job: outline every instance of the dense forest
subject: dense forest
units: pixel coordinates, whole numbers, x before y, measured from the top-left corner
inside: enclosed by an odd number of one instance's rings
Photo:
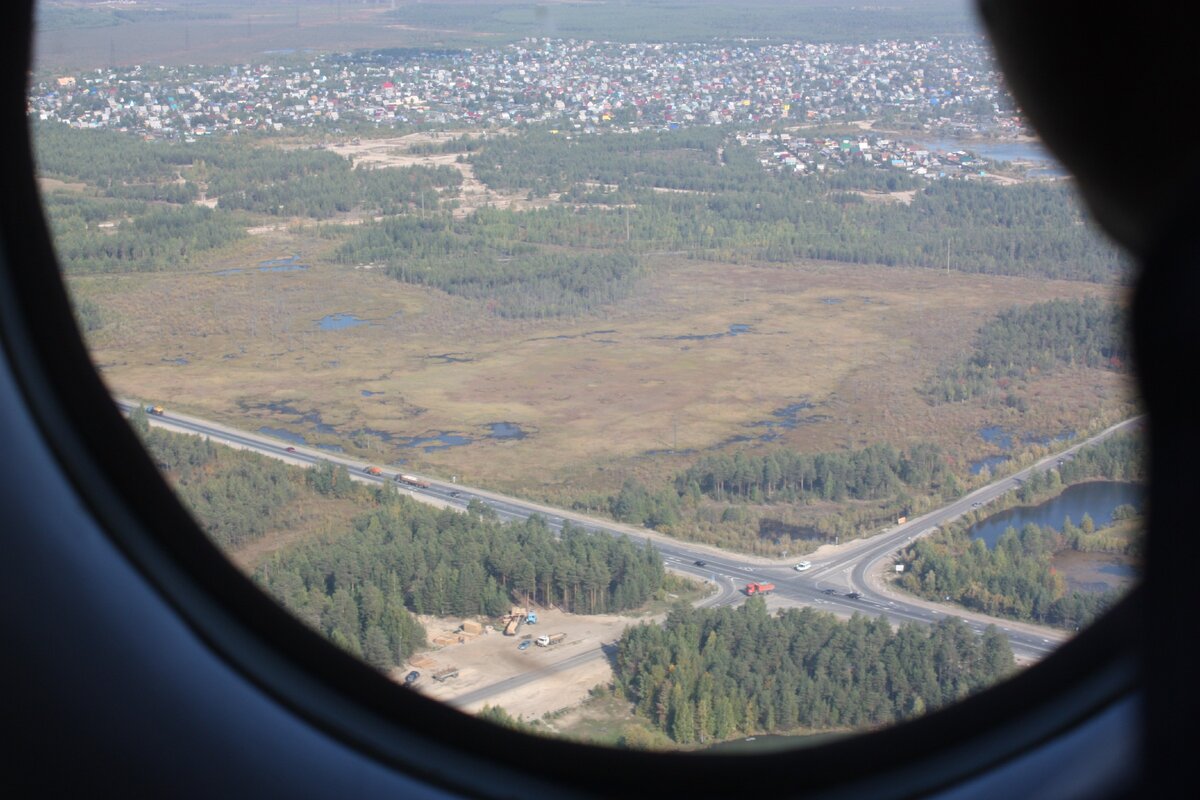
[[[343,646],[375,663],[384,650],[370,643],[383,641],[371,628],[380,608],[407,608],[420,614],[499,616],[518,598],[578,613],[608,613],[641,606],[661,588],[665,572],[658,551],[628,541],[567,527],[558,539],[541,518],[506,525],[488,517],[487,506],[475,506],[475,513],[440,510],[403,497],[393,491],[383,492],[378,507],[356,518],[352,532],[292,547],[259,569],[256,578],[298,616],[331,635]],[[390,652],[403,658],[410,651],[393,629],[385,629]]]
[[[783,449],[757,455],[741,452],[734,455],[707,455],[674,479],[677,492],[682,496],[693,487],[716,500],[745,499],[755,502],[785,501],[793,502],[811,497],[836,501],[848,499],[882,499],[910,490],[929,492],[954,484],[943,456],[936,444],[916,444],[902,452],[887,444],[878,444],[854,451],[809,454]]]
[[[1060,300],[1009,309],[978,330],[970,357],[940,370],[921,391],[934,403],[962,401],[1000,389],[1006,389],[1012,383],[1040,373],[1048,373],[1061,366],[1082,366],[1122,370],[1129,365],[1129,348],[1123,311],[1114,303],[1087,297],[1083,300]]]
[[[750,598],[743,607],[711,609],[676,608],[663,625],[643,625],[628,629],[618,645],[615,685],[634,705],[635,713],[646,718],[680,744],[718,741],[738,735],[796,730],[878,726],[916,716],[953,702],[996,682],[1014,669],[1013,655],[1005,637],[992,627],[980,638],[958,618],[946,618],[932,626],[904,625],[895,632],[886,620],[853,616],[848,622],[810,608],[785,610],[772,617],[761,598]]]
[[[584,250],[541,247],[520,239],[513,214],[502,212],[482,211],[461,220],[445,214],[435,218],[396,217],[363,227],[341,246],[335,258],[343,264],[374,263],[387,265],[390,274],[406,282],[433,286],[449,293],[486,302],[488,308],[503,317],[536,318],[589,312],[630,295],[640,270],[638,258],[619,250]]]
[[[266,456],[214,444],[206,438],[169,432],[147,425],[144,411],[137,409],[131,416],[131,423],[138,432],[152,458],[167,475],[185,507],[189,509],[207,535],[224,550],[233,550],[261,537],[269,530],[287,527],[293,521],[290,511],[290,504],[305,487],[301,471]]]
[[[1101,281],[1123,281],[1127,278],[1125,258],[1084,224],[1083,212],[1067,186],[1032,182],[1008,187],[979,181],[943,180],[922,184],[911,203],[867,203],[852,190],[893,190],[913,187],[911,175],[888,170],[858,168],[804,176],[765,173],[753,148],[736,145],[718,128],[616,135],[570,136],[535,130],[519,137],[496,137],[469,159],[481,180],[501,191],[526,191],[532,196],[558,193],[587,209],[588,224],[606,229],[609,241],[622,241],[635,250],[688,250],[698,257],[726,259],[757,258],[780,262],[809,258],[848,262],[950,268],[964,271]],[[621,213],[596,214],[605,207]]]

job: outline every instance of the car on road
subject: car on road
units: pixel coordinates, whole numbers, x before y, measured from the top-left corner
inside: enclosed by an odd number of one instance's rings
[[[460,497],[461,493],[457,491],[451,491],[449,494],[450,497],[456,497],[454,498]]]
[[[830,588],[822,590],[822,594],[829,596],[837,595],[837,590]]]
[[[523,651],[528,649],[531,645],[531,641],[522,641],[518,646],[518,650]]]
[[[972,508],[976,508],[981,506],[981,503],[978,501],[972,503]]]
[[[295,453],[296,452],[296,448],[292,446],[290,446],[285,448],[285,452],[291,453]]]
[[[862,596],[860,592],[854,591],[849,592],[844,596],[849,599],[856,600],[860,599]]]
[[[405,677],[405,684],[411,684],[415,682],[420,677],[420,673],[417,671],[410,671]]]
[[[707,566],[707,562],[703,560],[697,560],[693,562],[695,566],[702,567],[703,567]]]
[[[794,570],[802,572],[807,570],[812,567],[812,563],[809,561],[801,561],[794,566]]]

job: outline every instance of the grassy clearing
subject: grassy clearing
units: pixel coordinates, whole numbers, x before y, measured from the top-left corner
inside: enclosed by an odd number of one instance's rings
[[[816,263],[784,265],[729,265],[657,255],[637,297],[603,314],[560,321],[504,321],[478,304],[396,281],[374,270],[330,266],[323,260],[337,242],[305,228],[264,232],[220,253],[202,272],[75,278],[72,289],[98,306],[105,324],[89,336],[95,359],[113,390],[247,428],[283,428],[387,464],[404,458],[412,469],[557,501],[617,489],[628,474],[658,482],[709,448],[763,446],[729,440],[778,432],[777,443],[808,451],[861,447],[876,442],[936,441],[962,466],[987,451],[976,430],[987,424],[1009,425],[1033,433],[1056,434],[1120,412],[1130,404],[1127,383],[1108,371],[1077,369],[1028,382],[1031,410],[1025,414],[980,402],[931,407],[915,391],[941,363],[963,355],[979,325],[999,310],[1031,300],[1110,293],[1110,288],[1090,284]],[[754,425],[777,420],[771,412],[804,399],[812,403],[809,422],[791,429]],[[472,438],[472,444],[427,452],[399,441],[444,432]],[[258,272],[258,262],[294,254],[311,269],[297,272]],[[318,320],[343,312],[369,323],[341,330],[320,330]],[[487,439],[490,423],[517,423],[526,434],[524,439]],[[304,414],[315,411],[334,432],[265,407],[282,403]],[[745,334],[726,335],[734,324],[751,326]],[[364,428],[391,436],[358,435]]]

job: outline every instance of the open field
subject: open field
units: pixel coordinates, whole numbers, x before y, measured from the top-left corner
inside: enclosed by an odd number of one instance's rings
[[[397,281],[376,270],[327,265],[322,258],[336,243],[294,228],[265,232],[215,256],[209,272],[76,277],[72,289],[98,306],[105,324],[89,336],[95,359],[115,391],[246,428],[272,427],[388,463],[531,496],[562,498],[592,489],[613,490],[629,472],[662,478],[707,449],[763,446],[761,436],[807,451],[860,447],[878,441],[938,440],[960,466],[988,451],[977,430],[997,423],[1042,435],[1077,430],[1126,406],[1129,392],[1121,376],[1101,370],[1071,369],[1028,384],[1029,413],[974,402],[930,407],[915,391],[940,364],[964,354],[976,329],[995,312],[1016,304],[1112,292],[1094,284],[816,263],[768,265],[710,263],[664,255],[648,258],[650,269],[637,297],[599,315],[562,321],[501,320],[476,303]],[[308,270],[259,271],[257,263],[293,254]],[[322,318],[352,313],[362,325],[322,330]],[[798,403],[808,404],[796,413],[774,414]]]

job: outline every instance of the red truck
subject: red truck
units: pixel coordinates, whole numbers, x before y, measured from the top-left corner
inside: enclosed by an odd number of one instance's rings
[[[374,476],[378,476],[382,474],[382,469],[377,466],[368,466],[364,468],[363,472],[370,475]]]
[[[749,596],[752,596],[758,594],[766,594],[776,589],[775,584],[771,583],[751,583],[746,585],[744,592]]]

